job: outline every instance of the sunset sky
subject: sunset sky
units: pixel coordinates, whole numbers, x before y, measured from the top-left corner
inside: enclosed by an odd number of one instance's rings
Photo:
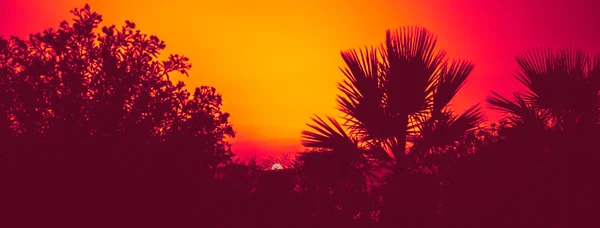
[[[58,27],[60,21],[71,18],[69,10],[89,2],[93,10],[102,14],[105,20],[104,25],[116,24],[120,26],[127,20],[133,20],[144,33],[156,34],[167,43],[167,53],[176,53],[188,56],[192,62],[191,78],[186,80],[189,86],[211,85],[224,96],[224,109],[230,113],[237,135],[233,143],[234,153],[244,156],[254,154],[276,156],[281,153],[291,153],[300,150],[300,133],[313,114],[339,116],[335,108],[336,83],[343,77],[338,68],[343,63],[339,54],[341,50],[378,44],[384,40],[386,29],[407,25],[419,25],[427,28],[439,36],[438,47],[446,50],[449,56],[473,61],[477,65],[467,84],[455,100],[455,109],[461,111],[471,104],[482,102],[491,89],[505,95],[518,89],[512,76],[517,67],[513,57],[532,47],[577,47],[594,54],[600,52],[600,31],[598,9],[591,0],[489,0],[395,0],[244,0],[224,1],[190,0],[0,0],[0,34],[24,36],[51,27]],[[492,120],[499,114],[487,112]]]

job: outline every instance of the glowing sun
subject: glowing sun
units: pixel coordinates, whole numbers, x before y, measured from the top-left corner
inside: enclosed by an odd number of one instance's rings
[[[283,168],[281,164],[277,163],[275,165],[274,163],[271,169],[274,170],[282,170]]]

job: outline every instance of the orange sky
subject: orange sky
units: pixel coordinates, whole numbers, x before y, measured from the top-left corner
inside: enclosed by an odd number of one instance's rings
[[[300,133],[313,114],[326,115],[339,115],[335,110],[336,83],[343,78],[337,67],[341,66],[340,50],[377,44],[384,40],[385,29],[408,25],[421,25],[439,35],[439,47],[448,51],[450,57],[464,58],[475,62],[476,68],[466,86],[456,99],[456,107],[460,112],[472,103],[482,102],[491,89],[506,94],[517,88],[511,76],[516,68],[513,57],[526,49],[538,46],[561,47],[579,47],[591,53],[600,51],[597,39],[600,29],[596,24],[599,18],[595,14],[599,8],[584,0],[529,0],[525,3],[515,0],[500,1],[402,0],[256,0],[252,1],[164,0],[0,0],[0,34],[21,36],[50,27],[57,27],[61,20],[70,19],[69,10],[90,3],[92,9],[103,15],[106,24],[122,25],[125,19],[134,21],[143,32],[157,35],[167,43],[167,52],[187,55],[193,63],[190,79],[186,80],[189,86],[214,85],[224,98],[224,109],[230,113],[237,135],[233,142],[235,154],[246,156],[255,152],[259,155],[276,155],[280,153],[292,153],[300,149]],[[488,112],[488,116],[496,118],[497,114]]]

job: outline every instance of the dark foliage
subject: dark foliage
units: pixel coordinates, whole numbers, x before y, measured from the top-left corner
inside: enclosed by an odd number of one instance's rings
[[[497,124],[484,125],[478,104],[457,115],[449,106],[475,66],[468,61],[447,60],[444,53],[435,49],[436,38],[424,28],[406,27],[388,32],[382,47],[342,52],[345,79],[338,85],[341,94],[337,98],[343,120],[316,117],[302,136],[307,150],[292,157],[240,160],[233,161],[228,139],[235,136],[227,114],[221,111],[222,98],[213,88],[203,86],[188,92],[183,82],[173,83],[171,75],[186,75],[191,66],[187,58],[177,55],[159,58],[166,44],[156,37],[142,34],[131,21],[118,29],[114,26],[99,28],[102,17],[87,6],[73,10],[74,23],[63,22],[59,28],[32,35],[27,39],[0,37],[0,210],[2,227],[368,227],[596,227],[595,214],[600,203],[597,165],[600,144],[600,57],[591,58],[579,50],[533,50],[516,58],[520,68],[515,78],[528,89],[507,98],[493,92],[487,103],[507,115]],[[272,169],[273,164],[280,164],[284,169]]]
[[[165,48],[165,43],[154,36],[146,35],[135,29],[135,23],[129,22],[119,30],[114,26],[104,27],[97,33],[102,17],[87,7],[71,11],[75,17],[74,23],[63,22],[58,30],[49,29],[41,33],[32,34],[27,41],[18,38],[0,39],[0,73],[2,129],[2,143],[51,144],[83,144],[158,143],[185,144],[196,150],[203,150],[216,156],[216,164],[226,161],[232,155],[225,138],[234,134],[228,122],[228,114],[220,111],[221,97],[213,88],[203,86],[188,92],[183,81],[174,85],[168,76],[176,72],[186,74],[191,65],[186,57],[171,54],[166,60],[158,60],[159,52]]]
[[[2,162],[3,216],[12,217],[7,227],[71,226],[78,227],[113,227],[117,224],[129,227],[151,225],[180,227],[191,219],[184,219],[202,210],[201,204],[216,206],[220,197],[199,197],[218,193],[217,189],[203,189],[199,185],[210,185],[219,167],[231,163],[232,153],[227,139],[235,135],[228,121],[229,114],[221,111],[222,98],[214,88],[204,86],[188,91],[183,82],[173,83],[169,75],[186,74],[191,66],[186,57],[175,54],[161,60],[160,54],[166,44],[155,36],[147,35],[135,29],[135,24],[128,21],[120,28],[113,26],[98,28],[103,18],[87,6],[73,10],[74,21],[61,23],[59,29],[50,29],[32,35],[26,40],[16,37],[0,38],[0,138]]]

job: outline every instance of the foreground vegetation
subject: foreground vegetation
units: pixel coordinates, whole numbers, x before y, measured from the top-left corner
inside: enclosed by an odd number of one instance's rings
[[[170,77],[173,73],[185,74],[191,65],[185,57],[174,54],[161,62],[157,57],[166,44],[156,37],[142,34],[131,21],[119,29],[114,26],[104,27],[98,32],[101,16],[86,7],[72,11],[76,21],[31,36],[28,40],[0,37],[0,142],[2,146],[4,205],[12,227],[27,227],[53,224],[78,227],[152,226],[161,227],[260,227],[275,226],[298,227],[586,227],[593,223],[593,213],[599,202],[596,163],[600,146],[600,56],[590,57],[578,50],[532,50],[516,58],[520,68],[516,77],[527,89],[508,98],[492,93],[487,101],[492,107],[505,113],[506,117],[498,123],[485,125],[479,104],[459,114],[448,106],[474,68],[471,62],[447,59],[435,46],[436,38],[428,30],[417,27],[405,27],[388,33],[382,47],[343,51],[345,80],[338,85],[341,93],[337,100],[345,119],[342,124],[333,118],[316,117],[303,134],[303,142],[308,150],[291,159],[236,161],[227,140],[235,135],[227,114],[220,110],[222,99],[214,88],[204,86],[188,91],[184,82],[173,83]],[[284,169],[270,170],[274,162],[281,163]]]

